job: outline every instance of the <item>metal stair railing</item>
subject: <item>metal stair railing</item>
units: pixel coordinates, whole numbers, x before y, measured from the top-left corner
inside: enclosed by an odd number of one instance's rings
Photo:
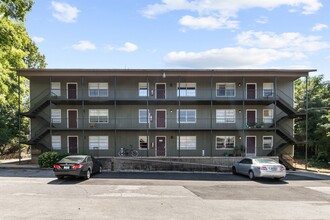
[[[33,105],[30,105],[30,110],[28,112],[22,113],[22,115],[27,116],[35,116],[36,114],[37,113],[45,107],[46,107],[47,101],[51,100],[50,99],[50,95],[48,87],[47,89],[43,90],[40,94],[40,95],[31,100],[30,99],[30,104],[33,103]],[[46,93],[46,95],[43,94]]]
[[[296,160],[295,162],[294,158],[287,154],[281,154],[279,157],[280,162],[282,162],[284,166],[285,166],[289,169],[292,170],[296,170]]]

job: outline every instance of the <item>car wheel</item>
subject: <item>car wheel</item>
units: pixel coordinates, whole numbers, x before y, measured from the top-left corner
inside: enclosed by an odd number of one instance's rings
[[[85,178],[86,180],[90,178],[91,174],[90,170],[89,168],[86,172]]]
[[[236,168],[233,166],[232,169],[232,174],[235,175],[237,174]]]
[[[64,176],[56,176],[58,180],[59,178],[59,180],[64,178]]]
[[[131,156],[135,157],[138,156],[138,152],[135,150],[134,149],[131,153]]]
[[[254,174],[252,170],[250,170],[249,173],[249,179],[252,180],[255,178]]]

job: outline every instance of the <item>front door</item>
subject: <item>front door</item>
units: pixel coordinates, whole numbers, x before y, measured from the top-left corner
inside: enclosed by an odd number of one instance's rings
[[[156,84],[156,99],[165,99],[166,89],[166,84],[162,83],[160,84]]]
[[[246,113],[247,126],[250,127],[254,127],[256,124],[256,110],[247,110]]]
[[[256,136],[247,136],[246,139],[246,147],[247,145],[246,153],[247,155],[245,156],[256,156]]]
[[[156,128],[166,128],[166,110],[156,110]]]
[[[166,156],[166,137],[156,137],[156,156]]]
[[[78,137],[76,136],[68,136],[68,153],[71,154],[78,154]]]
[[[78,118],[78,114],[77,110],[68,110],[68,128],[77,128],[78,126],[78,121],[77,123]]]
[[[254,84],[247,84],[246,86],[247,92],[246,90],[247,98],[248,99],[256,99],[256,84],[252,83]]]
[[[68,99],[77,99],[77,84],[75,83],[68,83],[67,86],[67,95]]]

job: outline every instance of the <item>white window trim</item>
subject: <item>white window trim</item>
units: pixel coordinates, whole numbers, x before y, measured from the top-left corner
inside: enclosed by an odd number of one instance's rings
[[[138,141],[139,150],[148,150],[149,148],[149,136],[143,135],[145,136],[141,135],[140,134]],[[146,137],[147,139],[147,148],[141,148],[141,144],[140,140],[143,138]]]
[[[186,135],[188,136],[177,136],[177,150],[196,150],[197,148],[197,138],[196,136],[192,136]],[[195,143],[194,148],[188,148],[186,147],[182,148],[182,144],[181,142],[182,138],[188,138],[186,137],[194,138],[194,142],[195,140],[194,145]]]
[[[138,115],[139,119],[139,123],[142,124],[146,124],[150,123],[150,114],[148,109],[139,109],[139,117]],[[147,119],[146,123],[145,121],[141,121],[142,117],[141,119],[141,113],[142,111],[146,111],[147,115]]]
[[[54,124],[58,124],[62,123],[62,116],[61,109],[51,109],[51,123]],[[58,111],[59,113],[59,118],[53,117],[53,111]]]
[[[61,96],[61,82],[51,82],[51,96]],[[57,88],[58,87],[54,88],[53,86],[54,84],[58,84],[60,86]]]
[[[273,136],[263,136],[262,141],[263,139],[262,148],[263,146],[263,150],[272,150],[273,148],[273,143],[274,139]],[[266,137],[270,137],[271,139],[271,148],[265,148],[264,145],[265,144],[264,139]]]
[[[231,124],[236,123],[236,109],[216,109],[216,123],[227,124]],[[225,119],[224,117],[225,121],[225,122],[218,121],[218,119],[217,115],[218,111],[225,111]],[[228,110],[233,111],[234,111],[234,115],[233,122],[230,122],[226,121],[227,119],[231,119],[232,118],[227,118],[226,111],[230,111]]]
[[[88,97],[108,97],[109,91],[109,86],[107,82],[89,82],[88,85]],[[91,95],[90,92],[91,88],[90,90],[91,84],[97,84],[98,89],[97,89],[98,91],[98,95]],[[106,88],[104,89],[101,90],[106,90],[106,95],[100,95],[100,84],[106,84]]]
[[[221,83],[216,83],[216,97],[236,97],[236,83],[232,82],[225,82]],[[217,93],[218,89],[218,85],[222,85],[220,84],[224,84],[226,88],[226,84],[233,84],[234,86],[234,94],[231,96],[225,94],[224,96],[218,95],[218,91]]]
[[[231,135],[221,136],[223,135],[218,135],[217,137],[216,135],[215,145],[215,149],[218,150],[233,150],[235,148],[236,140],[235,136]],[[225,144],[224,142],[225,147],[223,148],[219,148],[217,147],[218,141],[217,143],[217,138],[224,138],[225,140]],[[228,137],[234,138],[234,143],[232,148],[226,147],[226,141]]]
[[[149,83],[145,82],[139,82],[138,85],[138,93],[139,97],[148,97],[149,95]],[[147,91],[146,95],[141,95],[140,92],[141,88],[146,88],[141,86],[143,85],[141,84],[146,84],[147,85],[147,89],[146,93]]]
[[[263,109],[263,123],[265,123],[269,124],[273,123],[274,116],[274,112],[273,109]],[[271,111],[272,117],[265,117],[265,111]],[[271,122],[266,122],[266,119],[271,120]]]
[[[196,123],[197,113],[196,109],[178,109],[177,112],[177,123],[180,124],[178,123],[183,124],[192,124]],[[181,118],[180,116],[179,118],[179,114],[182,112],[180,111],[193,111],[194,113],[194,122],[187,122],[187,118],[186,116],[186,121],[184,122],[180,122]]]
[[[91,135],[93,136],[89,136],[89,150],[108,150],[109,148],[109,137],[104,135],[105,136],[97,136]],[[94,142],[98,144],[98,147],[93,147],[92,149],[91,144],[91,139],[93,138],[97,138],[98,139],[97,141],[99,142]],[[99,139],[104,138],[106,139],[106,147],[100,147],[101,141],[101,140]]]
[[[52,149],[55,150],[61,150],[62,146],[61,140],[61,136],[59,135],[52,135],[51,138]],[[59,143],[59,147],[54,147],[54,144],[55,139],[54,141],[55,137],[57,139],[58,138],[59,139],[58,142],[55,142],[56,143]]]
[[[274,83],[263,83],[263,97],[269,97],[273,97],[274,91]],[[271,88],[270,89],[272,90],[272,94],[267,96],[266,96],[265,91],[265,85],[268,85],[266,84],[271,84]]]
[[[104,124],[109,123],[109,110],[107,109],[89,109],[89,113],[88,117],[89,119],[89,123],[91,123]],[[105,122],[100,122],[99,120],[96,122],[91,122],[91,111],[97,111],[98,113],[97,117],[100,117],[99,112],[100,110],[108,112],[107,113],[106,118],[107,116],[107,121]]]
[[[197,83],[191,82],[179,82],[181,83],[177,83],[177,97],[196,97],[197,87]],[[189,87],[190,89],[190,86],[188,86],[188,84],[192,84],[192,86],[191,87],[195,89],[194,90],[194,95],[187,95],[187,88]],[[179,88],[183,88],[181,89],[185,88],[186,94],[186,95],[179,95],[181,94]]]

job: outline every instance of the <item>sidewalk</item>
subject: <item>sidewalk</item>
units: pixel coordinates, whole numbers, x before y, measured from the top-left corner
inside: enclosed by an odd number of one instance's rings
[[[0,169],[2,168],[19,169],[39,169],[39,165],[37,164],[29,164],[30,158],[25,158],[21,159],[21,163],[20,164],[18,159],[16,159],[0,160]]]

